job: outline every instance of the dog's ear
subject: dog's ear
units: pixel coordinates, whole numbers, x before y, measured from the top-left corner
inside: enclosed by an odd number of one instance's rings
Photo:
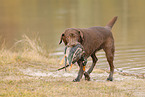
[[[62,33],[61,36],[59,44],[63,43],[62,42],[62,40],[65,44],[66,45],[67,45],[67,41],[66,41],[64,33]]]
[[[63,36],[64,38],[64,33],[62,33],[61,36],[59,44],[63,43],[62,42]]]
[[[78,30],[80,35],[81,41],[80,40],[81,44],[84,40],[84,35],[82,31],[80,30]]]

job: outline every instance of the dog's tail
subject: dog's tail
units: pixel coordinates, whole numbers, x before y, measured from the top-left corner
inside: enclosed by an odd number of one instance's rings
[[[108,24],[104,27],[106,28],[110,30],[111,30],[116,21],[118,17],[119,16],[115,16],[112,20],[108,22]]]

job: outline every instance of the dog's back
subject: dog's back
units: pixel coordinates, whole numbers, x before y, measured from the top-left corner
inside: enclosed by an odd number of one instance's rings
[[[95,26],[97,27],[93,27],[81,29],[79,29],[83,32],[84,36],[84,40],[82,44],[86,52],[86,56],[88,57],[95,51],[97,51],[104,48],[106,46],[104,46],[107,41],[111,41],[112,44],[114,44],[114,41],[113,36],[111,30],[113,26],[117,19],[117,17],[115,17],[109,22],[108,23],[105,27]]]
[[[82,31],[84,36],[84,40],[82,44],[85,50],[87,58],[88,57],[95,51],[99,51],[98,50],[102,49],[102,46],[104,42],[105,42],[108,37],[112,37],[112,35],[111,31],[103,27],[90,27],[92,28],[82,29],[80,30]]]

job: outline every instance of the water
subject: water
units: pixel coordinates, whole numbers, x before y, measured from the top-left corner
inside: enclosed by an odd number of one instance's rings
[[[107,22],[115,16],[118,16],[118,19],[112,30],[115,41],[116,52],[115,53],[115,60],[114,62],[116,70],[120,70],[124,72],[135,73],[145,73],[145,39],[144,41],[145,33],[145,11],[142,9],[145,9],[145,0],[30,0],[0,0],[0,40],[1,38],[0,44],[4,39],[8,47],[11,47],[15,41],[21,39],[23,34],[27,34],[29,36],[33,35],[33,33],[38,33],[42,41],[47,45],[50,51],[53,47],[54,52],[50,55],[56,55],[62,57],[64,49],[64,45],[58,45],[61,33],[67,28],[74,27],[81,28],[85,28],[95,26],[105,26]],[[99,51],[97,55],[99,60],[95,68],[101,68],[105,69],[109,67],[107,62],[103,51]],[[88,65],[91,65],[91,60],[89,59]]]

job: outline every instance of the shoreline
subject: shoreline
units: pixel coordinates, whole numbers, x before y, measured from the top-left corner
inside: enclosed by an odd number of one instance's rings
[[[117,73],[114,73],[114,81],[110,82],[111,81],[105,81],[108,76],[108,75],[107,71],[99,69],[94,69],[90,76],[91,76],[91,81],[85,81],[84,77],[82,78],[80,82],[72,82],[72,81],[77,75],[78,70],[78,66],[73,66],[71,70],[72,71],[65,72],[64,70],[60,71],[54,71],[60,66],[55,63],[56,64],[35,63],[36,62],[31,63],[27,62],[28,63],[18,63],[1,65],[0,68],[0,96],[4,97],[7,96],[11,96],[38,97],[46,96],[47,97],[59,97],[57,96],[64,97],[72,97],[77,96],[81,97],[82,96],[86,97],[90,96],[97,97],[95,96],[106,97],[116,97],[120,96],[125,97],[136,97],[145,96],[144,89],[145,91],[145,80],[134,76],[124,76]],[[57,59],[52,59],[55,60]]]

